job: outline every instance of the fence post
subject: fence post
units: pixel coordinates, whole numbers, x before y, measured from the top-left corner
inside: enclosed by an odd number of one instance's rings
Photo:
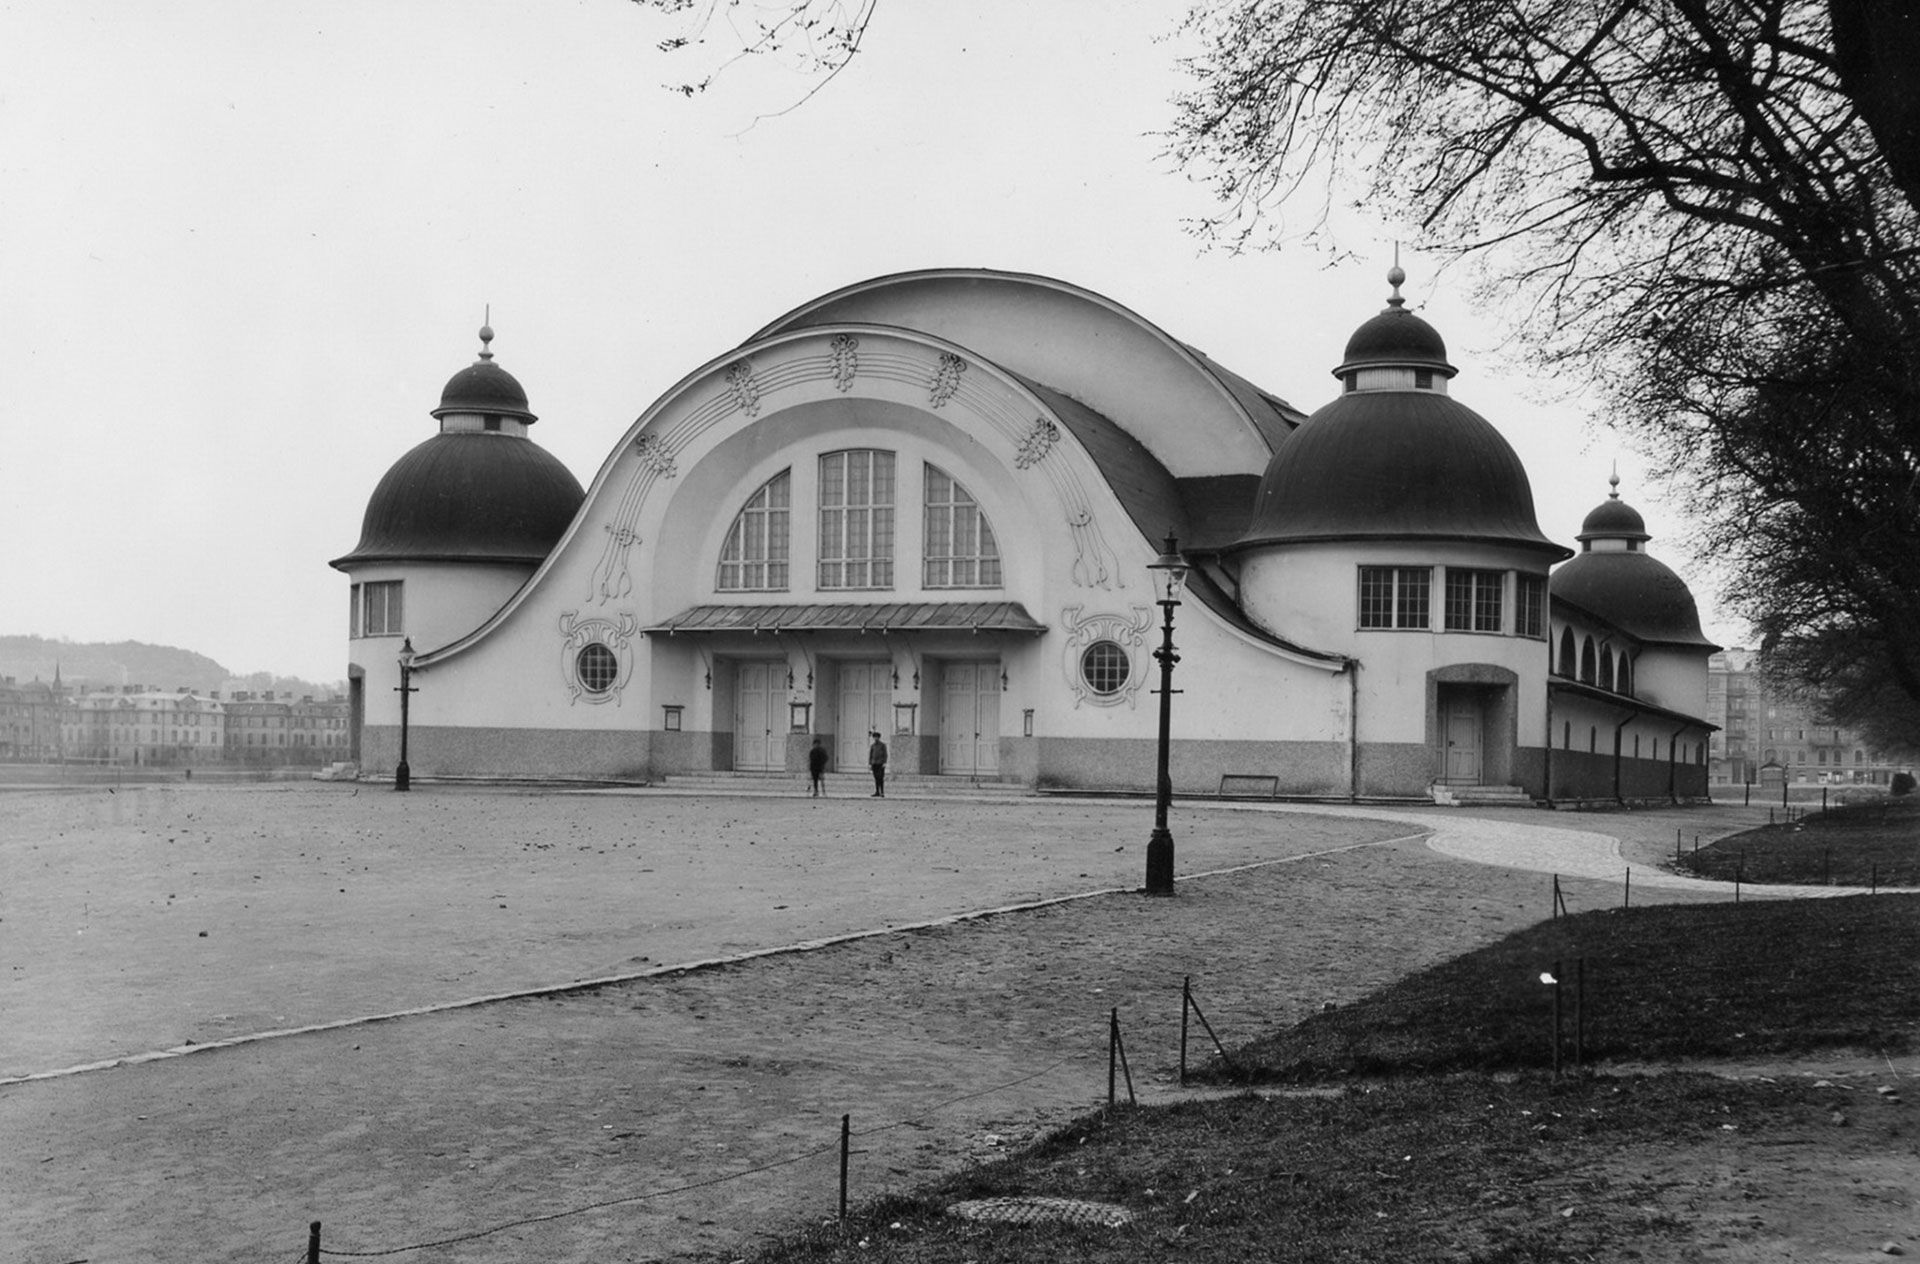
[[[1584,1071],[1584,999],[1585,959],[1584,955],[1576,960],[1576,980],[1574,1005],[1575,1017],[1575,1040],[1574,1061],[1577,1069]]]
[[[843,1229],[847,1218],[849,1157],[850,1149],[850,1114],[843,1114],[841,1124],[839,1167],[839,1187],[837,1221]]]
[[[1631,867],[1627,865],[1625,873],[1625,882],[1623,890],[1623,908],[1630,908],[1631,890]]]
[[[1115,1107],[1116,1098],[1117,1052],[1119,1038],[1117,1012],[1117,1007],[1113,1007],[1110,1014],[1109,1039],[1109,1060],[1107,1082],[1107,1106],[1110,1111]]]
[[[321,1222],[317,1220],[310,1222],[307,1255],[307,1264],[319,1264],[320,1246]]]
[[[1188,1019],[1191,1002],[1190,975],[1184,977],[1180,1035],[1179,1083],[1184,1086],[1187,1082],[1187,1063]]]
[[[1555,1079],[1559,1078],[1561,1073],[1562,1016],[1562,987],[1561,983],[1562,961],[1556,960],[1553,966],[1552,1062],[1552,1072]]]

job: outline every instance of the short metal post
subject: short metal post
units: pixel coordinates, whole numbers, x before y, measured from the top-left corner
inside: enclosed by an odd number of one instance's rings
[[[1184,1086],[1187,1082],[1188,1075],[1187,1064],[1187,1051],[1189,1012],[1191,1005],[1191,983],[1190,976],[1185,976],[1183,983],[1183,993],[1180,1034],[1180,1047],[1179,1082]]]
[[[1625,874],[1625,883],[1623,891],[1623,908],[1630,908],[1631,894],[1631,867],[1627,866]]]
[[[843,1228],[847,1217],[848,1201],[848,1180],[850,1145],[850,1114],[843,1114],[841,1123],[839,1169],[838,1222]]]
[[[1561,1073],[1562,1013],[1562,988],[1561,983],[1562,963],[1556,959],[1553,968],[1552,1062],[1553,1077],[1558,1078]]]
[[[310,1221],[307,1254],[307,1264],[319,1264],[320,1254],[321,1221]]]
[[[1575,1050],[1574,1059],[1576,1068],[1584,1070],[1584,998],[1585,958],[1580,956],[1576,962],[1575,1013]]]
[[[1116,1105],[1117,1050],[1119,1037],[1117,1014],[1117,1006],[1110,1011],[1109,1042],[1109,1057],[1107,1095],[1107,1103],[1109,1111]]]

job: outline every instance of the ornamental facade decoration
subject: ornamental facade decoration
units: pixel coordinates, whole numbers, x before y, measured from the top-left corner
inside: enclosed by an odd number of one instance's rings
[[[665,443],[657,434],[648,433],[642,435],[634,441],[633,447],[636,455],[643,467],[665,478],[673,478],[678,474],[674,456]]]
[[[950,352],[941,352],[931,385],[930,406],[935,409],[939,409],[952,399],[958,389],[961,374],[968,368],[967,362],[961,357]]]
[[[1053,449],[1059,438],[1059,427],[1053,422],[1045,418],[1036,418],[1023,438],[1019,442],[1016,453],[1015,466],[1019,469],[1027,469],[1038,463]]]
[[[632,590],[630,562],[632,548],[641,542],[641,536],[630,526],[608,522],[603,528],[608,537],[601,559],[596,565],[589,598],[600,604],[626,597]]]
[[[726,371],[725,378],[729,395],[739,410],[751,417],[757,416],[760,406],[760,390],[754,378],[753,367],[749,359],[736,360]]]
[[[852,388],[858,368],[858,337],[843,333],[835,337],[830,344],[831,374],[836,389],[844,393]]]
[[[1083,605],[1064,606],[1060,623],[1067,634],[1061,663],[1068,685],[1074,693],[1076,708],[1083,704],[1106,707],[1137,706],[1136,695],[1148,676],[1145,663],[1147,636],[1152,627],[1152,611],[1145,605],[1133,605],[1130,614],[1103,612],[1083,616]]]
[[[1079,587],[1107,589],[1125,586],[1124,580],[1119,577],[1116,559],[1090,509],[1082,505],[1069,511],[1068,524],[1075,548],[1075,558],[1071,570],[1072,581]]]
[[[576,611],[562,612],[558,622],[562,640],[560,651],[562,678],[570,694],[570,703],[620,704],[622,692],[630,679],[634,663],[632,639],[639,631],[638,621],[632,613],[622,612],[615,618],[597,616],[581,619]]]

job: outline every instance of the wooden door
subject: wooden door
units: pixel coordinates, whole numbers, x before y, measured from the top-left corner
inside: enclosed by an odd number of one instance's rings
[[[845,770],[862,770],[866,768],[871,732],[889,733],[891,704],[891,665],[885,662],[871,663],[848,662],[839,665],[839,688],[835,732],[835,767]]]
[[[940,736],[940,767],[941,773],[975,775],[998,774],[999,709],[1000,688],[997,663],[945,663],[942,674],[942,702]]]
[[[784,721],[784,665],[772,662],[743,662],[737,667],[734,739],[734,768],[743,771],[770,771],[783,769],[785,761]]]
[[[1457,692],[1448,696],[1445,702],[1443,728],[1445,747],[1444,780],[1451,784],[1479,784],[1482,775],[1483,711],[1478,697]]]

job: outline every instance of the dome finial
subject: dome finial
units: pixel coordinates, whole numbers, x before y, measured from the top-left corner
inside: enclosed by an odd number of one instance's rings
[[[479,354],[479,358],[484,361],[492,358],[493,354],[490,349],[490,344],[495,335],[490,323],[490,303],[484,307],[483,325],[479,331],[479,336],[482,343],[482,349]]]
[[[1396,241],[1394,248],[1394,262],[1387,275],[1392,289],[1388,302],[1390,307],[1397,308],[1403,306],[1405,301],[1400,292],[1400,287],[1406,279],[1406,275],[1399,262],[1399,243]]]
[[[1609,480],[1610,488],[1610,499],[1616,500],[1620,498],[1618,489],[1621,481],[1618,473],[1616,460],[1613,464],[1613,468]]]

